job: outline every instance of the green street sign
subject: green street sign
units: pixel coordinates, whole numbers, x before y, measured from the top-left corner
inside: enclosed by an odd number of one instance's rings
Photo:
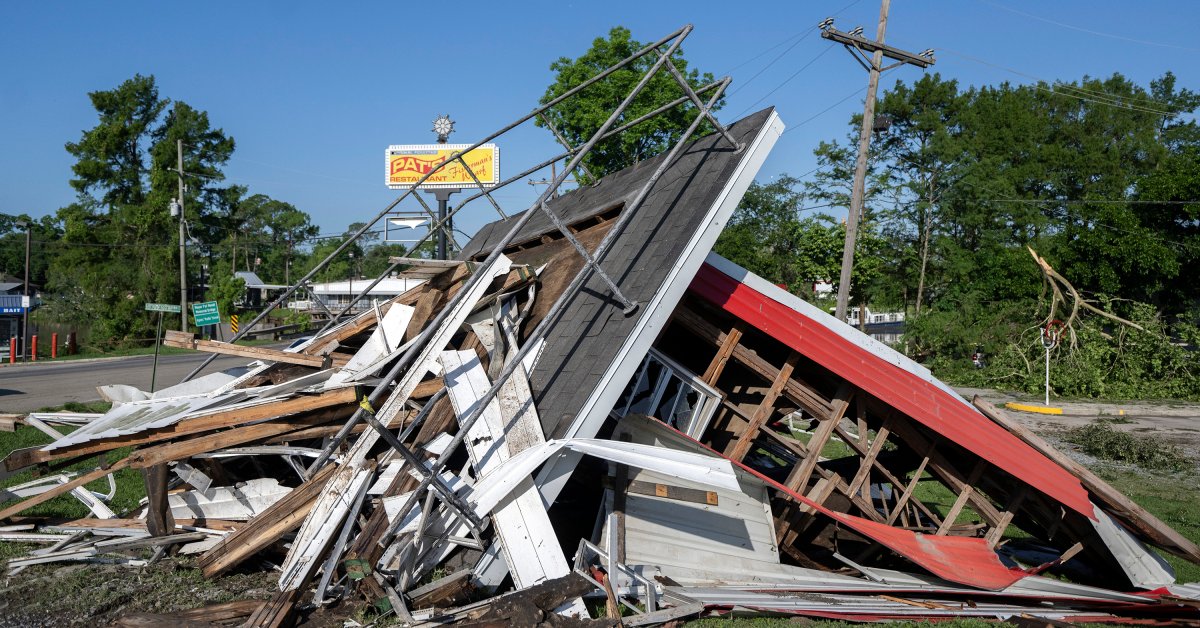
[[[146,303],[145,308],[146,311],[154,311],[172,313],[181,313],[181,306],[172,304]]]
[[[220,323],[220,316],[217,302],[211,301],[210,302],[194,303],[191,305],[196,326],[216,325]]]

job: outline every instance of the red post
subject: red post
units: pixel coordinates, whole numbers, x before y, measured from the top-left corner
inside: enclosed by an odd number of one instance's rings
[[[10,338],[10,358],[9,360],[10,364],[15,364],[16,352],[16,348],[17,340],[15,336]]]
[[[31,353],[32,361],[37,361],[37,342],[38,338],[37,334],[31,335],[31,344],[30,349]]]
[[[52,333],[51,358],[52,359],[58,358],[57,357],[58,335],[56,331]]]

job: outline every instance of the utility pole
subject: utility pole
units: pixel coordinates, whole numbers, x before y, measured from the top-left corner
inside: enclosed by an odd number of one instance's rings
[[[31,234],[31,222],[22,220],[15,223],[18,227],[24,227],[26,231],[25,258],[22,311],[21,348],[24,363],[29,360],[28,350],[29,336],[28,330],[29,310],[31,306],[29,286],[30,260]]]
[[[843,44],[851,54],[869,73],[868,91],[866,97],[851,196],[851,204],[846,221],[846,234],[835,315],[840,321],[845,321],[848,303],[851,273],[853,267],[857,229],[863,211],[868,150],[871,134],[874,124],[874,113],[879,76],[884,71],[906,64],[927,68],[934,63],[932,48],[917,55],[884,44],[890,4],[890,0],[882,0],[876,40],[869,40],[862,36],[862,27],[857,28],[848,33],[832,28],[833,18],[828,18],[820,24],[823,38]],[[896,62],[885,67],[881,65],[885,56]],[[860,311],[860,318],[866,313]]]
[[[177,139],[177,175],[178,179],[179,245],[180,291],[181,323],[181,331],[186,332],[188,311],[187,306],[186,259],[185,252],[186,241],[185,236],[185,221],[184,202],[185,186],[183,176],[183,159],[182,152],[183,144],[181,139]]]

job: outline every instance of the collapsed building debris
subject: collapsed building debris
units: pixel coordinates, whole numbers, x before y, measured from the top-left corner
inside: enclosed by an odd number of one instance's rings
[[[335,323],[290,350],[249,348],[174,334],[167,344],[255,359],[248,367],[205,376],[151,394],[129,387],[103,387],[114,407],[105,414],[30,421],[75,421],[79,428],[45,446],[13,451],[2,463],[7,473],[33,467],[48,473],[36,482],[4,489],[0,538],[45,545],[8,563],[10,574],[39,563],[101,560],[139,566],[174,551],[194,553],[205,576],[278,565],[278,592],[263,604],[214,608],[213,614],[255,626],[285,625],[307,608],[365,601],[388,609],[409,624],[486,623],[573,625],[591,621],[647,626],[710,613],[779,613],[860,621],[963,616],[1078,621],[1200,620],[1196,587],[1178,585],[1158,550],[1200,563],[1200,548],[985,403],[968,403],[913,361],[709,251],[784,127],[770,108],[721,127],[694,91],[686,98],[715,132],[559,197],[545,193],[531,209],[484,226],[451,264],[394,263],[425,281],[408,292]],[[86,485],[127,467],[143,471],[148,498],[136,512],[117,515]],[[21,515],[32,506],[68,492],[87,503],[94,517],[64,522]],[[668,59],[687,28],[640,52]],[[104,465],[72,476],[59,470],[99,455]],[[943,510],[925,502],[939,490],[953,505]],[[567,147],[574,166],[587,149]],[[591,142],[609,133],[615,114]]]

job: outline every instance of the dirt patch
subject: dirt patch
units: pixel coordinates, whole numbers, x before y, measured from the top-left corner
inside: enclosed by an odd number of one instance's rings
[[[215,603],[247,599],[267,599],[275,589],[275,574],[268,572],[235,574],[212,580],[206,579],[188,557],[160,562],[146,568],[133,568],[115,565],[42,565],[30,567],[14,576],[4,576],[0,581],[0,628],[43,626],[87,626],[106,625],[126,613],[141,612],[164,614]]]
[[[1171,400],[1161,401],[1130,401],[1116,402],[1064,401],[1051,398],[1051,406],[1064,409],[1062,415],[1044,415],[1008,410],[1007,414],[1043,437],[1054,437],[1056,446],[1070,454],[1075,448],[1061,440],[1061,435],[1072,429],[1100,422],[1108,423],[1113,429],[1142,436],[1153,436],[1176,446],[1200,469],[1200,405]],[[962,388],[957,391],[969,400],[975,394],[999,407],[1008,402],[1042,404],[1043,400],[1021,395],[991,390]]]

